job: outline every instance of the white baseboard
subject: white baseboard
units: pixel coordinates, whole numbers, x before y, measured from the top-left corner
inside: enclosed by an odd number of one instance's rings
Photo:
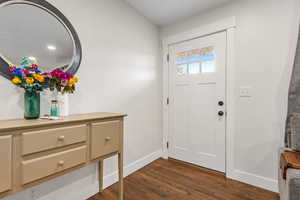
[[[137,171],[145,166],[158,159],[162,157],[162,150],[159,150],[134,162],[124,167],[124,177],[125,177]],[[106,188],[115,183],[118,181],[118,172],[116,171],[104,177],[104,188]]]
[[[246,172],[238,170],[234,170],[234,171],[229,178],[233,179],[240,182],[246,183],[251,185],[269,190],[274,192],[278,192],[278,184],[277,180],[272,179],[260,176]],[[163,155],[162,151],[157,151],[126,166],[125,165],[124,172],[124,176],[127,176],[133,173],[159,158]],[[98,184],[94,184],[91,188],[91,186],[84,188],[80,191],[80,196],[78,196],[79,192],[74,197],[70,198],[70,200],[77,200],[86,199],[98,193],[99,187],[98,189]],[[104,186],[105,188],[110,186],[118,181],[118,176],[117,172],[114,172],[104,177]]]
[[[61,196],[65,200],[84,200],[98,193],[99,189],[97,178],[97,174],[95,173],[77,181],[63,188],[46,190],[50,186],[55,185],[56,182],[62,184],[63,178],[71,179],[71,177],[76,177],[83,172],[73,172],[73,174],[66,175],[43,184],[40,188],[32,188],[8,197],[1,200],[58,200],[62,199]],[[278,192],[278,184],[277,180],[272,179],[253,174],[239,170],[233,170],[229,178],[252,185],[266,189],[271,191]],[[133,173],[147,165],[163,156],[162,150],[158,150],[124,167],[124,175],[125,177]],[[118,181],[118,175],[117,171],[104,177],[104,189]],[[93,170],[97,171],[95,166],[89,166],[91,167],[81,170],[85,171],[84,174],[90,174]],[[38,193],[37,197],[32,197],[32,190]],[[72,192],[65,192],[67,191],[74,191]]]
[[[229,178],[245,183],[258,187],[275,192],[277,192],[279,191],[278,186],[278,181],[274,179],[268,178],[254,174],[238,170],[234,170],[234,171]]]
[[[69,195],[67,198],[65,196],[65,200],[85,200],[93,196],[99,192],[99,188],[98,184],[94,184],[92,185],[88,185],[88,187],[85,187],[80,190],[80,192],[77,192],[74,194]]]
[[[258,187],[269,190],[274,192],[278,192],[278,181],[274,179],[268,178],[254,174],[238,170],[234,170],[234,171],[229,178]],[[125,177],[133,173],[161,157],[163,157],[163,151],[159,150],[126,166],[125,165],[124,171],[124,175]],[[106,188],[115,183],[118,181],[118,176],[117,172],[114,172],[104,177],[104,188]]]

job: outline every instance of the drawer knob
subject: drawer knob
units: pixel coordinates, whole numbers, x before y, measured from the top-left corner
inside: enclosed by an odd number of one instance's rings
[[[64,165],[64,161],[59,161],[58,164],[59,166],[63,166]]]
[[[58,139],[59,141],[63,141],[65,138],[65,136],[61,135],[63,136],[59,136]]]
[[[111,137],[107,137],[106,136],[105,141],[107,141],[107,142],[111,140]]]

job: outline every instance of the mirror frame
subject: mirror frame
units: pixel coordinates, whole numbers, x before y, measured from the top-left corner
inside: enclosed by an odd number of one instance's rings
[[[78,70],[80,66],[82,58],[82,49],[80,41],[76,31],[70,21],[63,15],[61,11],[56,8],[56,7],[49,3],[45,0],[0,0],[0,9],[2,8],[1,7],[13,4],[27,4],[38,7],[38,8],[42,9],[50,14],[54,17],[66,28],[69,33],[71,38],[72,38],[74,47],[74,55],[72,59],[72,61],[68,66],[67,72],[74,75]],[[9,72],[9,65],[0,55],[0,75],[1,75],[10,80],[13,78],[13,74]],[[1,51],[0,54],[1,56]]]

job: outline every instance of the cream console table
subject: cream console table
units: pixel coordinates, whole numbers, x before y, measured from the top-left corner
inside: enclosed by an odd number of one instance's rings
[[[112,113],[90,113],[92,114],[73,115],[60,120],[51,121],[49,120],[6,120],[0,121],[0,156],[1,160],[0,169],[0,198],[12,194],[75,170],[83,167],[95,162],[99,162],[99,187],[101,193],[103,186],[103,160],[114,155],[118,154],[119,176],[119,200],[123,200],[123,118],[127,115]]]

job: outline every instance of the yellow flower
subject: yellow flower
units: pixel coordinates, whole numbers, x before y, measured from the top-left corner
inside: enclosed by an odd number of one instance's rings
[[[39,75],[35,73],[32,73],[32,76],[36,79],[38,78],[35,78]]]
[[[34,83],[34,79],[31,77],[27,77],[26,79],[26,83],[30,85]]]
[[[75,83],[79,82],[78,81],[78,78],[77,77],[73,77]]]
[[[69,83],[68,81],[68,86],[70,87],[74,84],[73,80],[70,79]]]
[[[40,81],[41,83],[45,81],[45,78],[44,77],[40,75],[38,79],[39,83]]]
[[[78,78],[76,77],[74,77],[70,79],[68,83],[69,88],[70,87],[76,83],[78,82]]]
[[[45,81],[45,78],[42,76],[38,74],[33,74],[33,77],[40,82],[41,82],[41,83]]]
[[[13,83],[16,84],[20,84],[22,82],[20,78],[18,77],[14,77],[12,80]]]
[[[45,81],[45,78],[39,74],[34,74],[36,73],[32,74],[32,75],[34,78],[35,79],[39,81],[41,83]]]

